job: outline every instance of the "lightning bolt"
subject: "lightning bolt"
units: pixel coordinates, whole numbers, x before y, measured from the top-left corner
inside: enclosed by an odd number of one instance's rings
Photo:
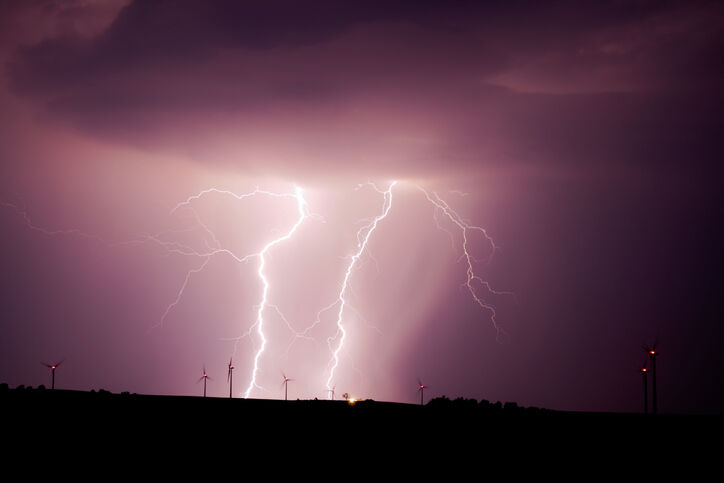
[[[291,238],[305,219],[309,216],[309,212],[307,204],[302,194],[301,188],[297,187],[295,193],[299,217],[296,222],[286,234],[268,243],[258,254],[260,260],[257,273],[263,285],[262,296],[258,309],[256,323],[257,333],[261,341],[261,344],[255,356],[251,380],[245,394],[244,398],[249,398],[253,389],[258,386],[256,380],[259,369],[259,361],[264,351],[267,341],[263,331],[264,321],[263,314],[266,307],[269,288],[269,283],[265,275],[264,270],[266,263],[266,255],[269,250],[275,246]]]
[[[179,230],[169,230],[154,234],[145,234],[133,239],[115,242],[111,242],[95,235],[88,234],[78,229],[49,230],[35,224],[25,210],[12,203],[0,201],[0,205],[10,208],[22,218],[28,228],[48,236],[66,235],[94,239],[108,246],[151,244],[161,247],[168,255],[172,254],[195,257],[203,260],[200,265],[187,271],[184,279],[174,299],[166,308],[159,321],[152,329],[160,327],[172,311],[181,301],[193,275],[200,273],[206,268],[212,257],[219,255],[229,255],[235,262],[244,263],[258,256],[259,262],[257,273],[262,285],[262,296],[258,307],[256,321],[245,334],[235,340],[250,334],[255,328],[261,343],[255,354],[251,380],[244,396],[248,398],[254,388],[258,386],[256,380],[259,369],[260,359],[265,349],[267,341],[264,331],[264,312],[267,307],[273,308],[295,336],[307,338],[306,333],[297,333],[277,306],[268,304],[269,282],[265,275],[266,256],[270,249],[292,237],[304,220],[308,217],[322,219],[319,215],[310,213],[301,188],[296,187],[294,193],[279,193],[257,188],[250,192],[241,194],[216,188],[205,189],[178,203],[171,211],[172,216],[182,209],[190,211],[197,226],[201,228],[212,241],[204,240],[207,249],[200,250],[176,241],[167,241],[163,239],[164,235],[191,231],[198,228],[187,228]],[[299,216],[295,223],[286,234],[267,243],[259,252],[241,256],[226,248],[222,247],[220,242],[211,229],[201,219],[191,203],[213,193],[230,196],[238,200],[242,200],[259,195],[263,195],[280,198],[289,198],[296,201]]]
[[[159,322],[151,328],[156,328],[162,325],[172,309],[181,301],[192,275],[203,271],[213,256],[221,254],[226,254],[232,257],[237,263],[244,263],[254,257],[259,256],[257,252],[240,257],[231,250],[222,247],[220,242],[213,232],[201,219],[197,211],[190,205],[193,201],[198,200],[211,193],[215,193],[230,196],[238,200],[242,200],[261,194],[276,197],[288,197],[296,199],[297,195],[288,193],[277,193],[257,188],[253,191],[242,194],[237,194],[231,191],[214,188],[205,189],[177,204],[171,211],[171,216],[184,207],[192,213],[195,221],[212,240],[214,245],[210,247],[208,240],[204,240],[208,251],[202,252],[176,242],[166,242],[161,240],[159,235],[148,235],[136,242],[152,242],[161,246],[171,253],[175,253],[203,258],[204,262],[198,267],[188,271],[174,301],[168,305]],[[233,352],[236,353],[236,344]],[[237,342],[241,338],[235,338]]]
[[[189,278],[194,274],[203,270],[212,256],[219,254],[228,254],[236,261],[240,263],[248,262],[251,258],[259,258],[259,264],[257,274],[262,285],[262,293],[260,303],[258,304],[256,320],[246,333],[234,340],[238,342],[242,337],[249,336],[256,329],[260,344],[255,354],[251,378],[244,397],[249,398],[254,388],[261,388],[257,383],[257,378],[260,368],[260,360],[265,350],[268,341],[264,332],[264,312],[267,307],[274,309],[290,330],[299,336],[277,306],[268,303],[268,296],[270,284],[265,274],[266,256],[270,249],[292,237],[306,218],[319,216],[310,213],[301,188],[296,186],[294,193],[278,193],[257,188],[250,192],[238,194],[231,191],[214,188],[205,189],[177,204],[170,213],[173,214],[182,208],[186,208],[192,211],[197,222],[213,240],[215,247],[206,247],[210,250],[206,252],[191,251],[193,252],[182,251],[182,253],[207,258],[200,267],[188,271],[183,284],[177,293],[177,297],[167,308],[162,318],[161,324],[173,307],[179,303],[188,284]],[[230,250],[223,248],[214,234],[202,221],[191,205],[195,201],[211,193],[221,194],[241,200],[258,195],[264,195],[281,198],[290,198],[296,201],[299,216],[294,224],[286,234],[268,242],[258,253],[253,253],[243,256],[238,256]]]
[[[466,261],[466,280],[464,284],[476,304],[491,314],[490,319],[497,333],[497,339],[500,343],[506,334],[498,323],[496,318],[497,314],[494,306],[484,300],[478,293],[474,286],[475,282],[480,285],[489,293],[495,295],[506,295],[515,296],[512,292],[495,291],[488,283],[475,273],[473,264],[480,261],[473,257],[468,250],[468,236],[471,231],[481,233],[486,242],[490,245],[490,253],[484,262],[489,262],[498,248],[494,241],[482,227],[469,224],[434,191],[430,193],[420,186],[418,186],[429,202],[435,206],[436,215],[435,220],[439,228],[451,235],[449,231],[440,226],[437,217],[437,213],[441,212],[454,224],[460,229],[462,236],[462,254],[460,258]]]
[[[149,244],[159,247],[167,255],[190,257],[199,260],[187,273],[174,299],[166,308],[157,324],[151,328],[160,327],[183,298],[193,276],[205,270],[212,258],[218,255],[227,256],[237,263],[245,263],[258,259],[257,274],[262,290],[253,324],[238,338],[224,340],[235,340],[234,353],[240,340],[244,337],[256,339],[253,367],[244,397],[249,398],[256,389],[263,389],[257,381],[263,356],[268,343],[265,327],[269,310],[273,310],[293,335],[287,349],[287,353],[296,341],[302,339],[316,340],[308,334],[321,323],[322,314],[336,311],[336,331],[326,339],[331,355],[325,369],[327,394],[333,394],[333,383],[348,334],[345,324],[345,317],[349,317],[350,310],[357,311],[348,300],[355,297],[350,281],[353,273],[360,268],[360,260],[364,253],[379,268],[378,263],[366,247],[381,221],[386,218],[392,207],[392,191],[398,182],[394,181],[385,189],[381,189],[371,182],[358,185],[357,189],[369,186],[383,197],[381,212],[376,216],[364,219],[356,234],[357,240],[356,250],[350,257],[336,299],[319,311],[311,325],[302,331],[297,332],[278,306],[269,302],[271,284],[266,273],[267,255],[277,246],[292,238],[307,218],[322,218],[310,212],[301,188],[296,187],[294,192],[279,193],[256,188],[252,191],[241,194],[217,188],[204,189],[175,205],[169,214],[179,216],[179,211],[192,216],[185,218],[180,229],[162,231],[155,234],[144,234],[130,240],[110,242],[98,236],[85,233],[79,229],[50,230],[35,224],[25,209],[0,200],[0,206],[10,207],[24,221],[28,228],[48,236],[75,236],[97,240],[108,246]],[[270,241],[255,253],[240,255],[223,246],[209,226],[205,224],[194,207],[195,202],[210,194],[228,196],[241,201],[259,195],[294,200],[299,215],[286,233]],[[490,319],[499,340],[506,334],[498,322],[496,308],[487,300],[490,296],[515,295],[511,292],[497,291],[475,272],[476,263],[489,262],[498,248],[485,229],[467,222],[435,191],[429,191],[418,185],[417,187],[434,207],[433,217],[437,228],[447,233],[456,250],[460,239],[453,234],[458,229],[462,237],[461,254],[457,262],[465,261],[465,280],[462,284],[479,307],[490,314]],[[200,230],[204,247],[192,246],[172,239],[173,235]],[[482,260],[476,259],[470,249],[472,242],[479,243],[479,236],[490,248],[489,254]],[[453,192],[463,197],[467,193]]]
[[[392,190],[397,182],[393,181],[387,190],[383,191],[378,188],[372,183],[367,183],[384,196],[383,208],[381,214],[373,218],[370,223],[360,228],[357,233],[357,252],[351,256],[339,293],[337,301],[339,304],[336,323],[337,327],[337,331],[334,336],[329,338],[328,343],[331,349],[332,342],[339,337],[339,342],[333,352],[332,357],[326,367],[330,367],[329,374],[326,384],[328,394],[331,394],[334,373],[339,364],[339,354],[343,347],[347,332],[344,327],[343,318],[346,303],[345,294],[348,288],[349,280],[354,269],[362,254],[365,250],[372,234],[378,226],[379,222],[387,216],[392,206]]]

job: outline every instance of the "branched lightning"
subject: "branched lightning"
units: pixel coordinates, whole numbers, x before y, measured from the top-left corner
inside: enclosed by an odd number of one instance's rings
[[[200,267],[188,271],[184,282],[179,290],[175,301],[168,306],[161,321],[166,317],[168,313],[181,299],[188,283],[190,276],[203,270],[212,256],[219,254],[228,254],[236,261],[242,263],[246,262],[253,258],[259,258],[259,264],[257,274],[262,284],[262,293],[261,300],[257,307],[257,315],[254,324],[242,335],[234,339],[237,343],[243,337],[250,336],[255,328],[260,340],[260,344],[255,354],[251,378],[244,397],[248,398],[255,387],[260,387],[257,383],[257,378],[261,357],[266,348],[267,340],[264,330],[264,312],[267,307],[273,308],[291,331],[297,336],[303,337],[307,334],[300,334],[294,331],[290,323],[277,306],[268,303],[268,295],[270,284],[264,272],[266,264],[266,255],[270,249],[292,237],[304,220],[308,217],[318,217],[310,213],[301,188],[297,187],[294,193],[277,193],[257,188],[249,193],[237,194],[231,191],[214,188],[205,189],[181,202],[176,205],[171,212],[172,214],[182,208],[188,208],[192,211],[197,222],[212,239],[215,246],[210,248],[207,243],[208,252],[189,251],[187,247],[180,249],[180,253],[207,258]],[[191,203],[211,193],[227,195],[239,200],[243,200],[258,195],[264,195],[282,198],[290,198],[296,200],[299,216],[296,222],[286,234],[267,243],[261,251],[243,256],[238,256],[230,250],[223,248],[213,232],[201,220],[195,210],[191,207]]]
[[[161,318],[158,324],[152,328],[156,328],[162,325],[170,312],[180,301],[185,291],[190,279],[193,274],[203,271],[208,264],[211,259],[210,257],[206,257],[202,264],[197,268],[189,270],[186,275],[183,283],[175,299],[172,303],[168,305]]]
[[[436,212],[440,211],[454,224],[459,227],[462,235],[462,253],[460,260],[464,259],[466,263],[466,280],[464,285],[477,305],[491,313],[490,319],[497,332],[499,342],[506,332],[501,328],[496,319],[497,314],[494,306],[484,300],[476,291],[474,283],[482,285],[488,293],[495,295],[514,295],[510,292],[495,291],[486,280],[475,274],[473,263],[481,261],[473,257],[468,250],[468,235],[470,231],[480,232],[490,247],[490,253],[484,262],[489,262],[498,248],[492,238],[487,234],[486,230],[478,226],[471,225],[462,219],[459,214],[455,211],[435,192],[430,193],[423,188],[418,186],[429,202],[435,206]],[[450,234],[450,232],[440,226],[436,216],[435,220],[439,228]]]
[[[357,235],[358,244],[356,253],[351,256],[338,296],[338,301],[339,305],[336,324],[337,326],[337,331],[334,336],[328,339],[328,343],[333,354],[328,364],[329,370],[329,375],[325,385],[327,389],[331,394],[334,373],[339,363],[339,354],[343,347],[345,339],[347,333],[344,327],[343,320],[344,311],[346,303],[345,295],[349,282],[350,277],[358,261],[365,250],[372,234],[377,227],[379,222],[386,217],[390,210],[392,205],[392,190],[397,181],[393,181],[387,190],[383,191],[377,188],[373,183],[369,183],[373,188],[384,196],[383,208],[381,214],[373,218],[369,223],[358,230]],[[332,349],[332,344],[339,336],[339,341],[336,348]]]
[[[203,259],[202,264],[188,270],[174,300],[167,306],[160,319],[151,329],[160,327],[172,311],[181,301],[193,275],[200,273],[206,268],[213,256],[220,255],[227,255],[240,264],[255,258],[259,259],[257,274],[262,284],[262,296],[257,308],[256,320],[246,333],[235,339],[237,343],[242,337],[250,335],[255,329],[261,342],[255,354],[251,378],[244,397],[249,397],[253,389],[258,386],[257,379],[261,357],[265,349],[267,341],[264,331],[264,312],[267,307],[273,308],[292,333],[297,337],[309,338],[306,334],[296,332],[277,306],[268,303],[268,295],[270,284],[265,274],[266,256],[270,249],[292,237],[304,220],[309,216],[320,220],[319,216],[310,213],[301,188],[296,188],[294,193],[278,193],[257,188],[251,192],[240,194],[215,188],[210,188],[201,191],[176,205],[171,211],[172,215],[182,208],[191,212],[196,223],[206,234],[204,242],[207,247],[202,251],[180,242],[163,240],[163,235],[191,231],[197,228],[188,228],[173,231],[169,230],[155,234],[146,234],[130,240],[110,242],[100,237],[85,233],[78,229],[50,230],[40,227],[33,222],[27,212],[13,204],[0,201],[0,205],[10,207],[21,217],[29,228],[49,236],[62,235],[72,235],[95,239],[109,246],[152,244],[162,248],[167,255],[173,254]],[[229,249],[224,248],[211,229],[201,219],[191,203],[211,193],[227,195],[239,200],[259,195],[295,199],[299,215],[295,223],[287,233],[269,242],[259,252],[240,256]]]
[[[203,258],[203,262],[199,267],[188,270],[181,286],[174,301],[168,305],[159,322],[151,328],[157,328],[161,326],[170,312],[181,300],[192,275],[200,272],[204,270],[213,256],[221,254],[226,254],[230,256],[238,263],[244,263],[258,254],[253,253],[243,256],[239,256],[232,251],[222,247],[220,242],[213,232],[201,219],[196,211],[192,207],[188,205],[191,201],[200,198],[203,194],[198,194],[190,197],[184,202],[178,204],[172,211],[173,214],[179,207],[184,206],[193,213],[194,218],[196,222],[211,238],[215,246],[210,246],[208,240],[204,240],[207,248],[207,252],[201,252],[177,242],[167,242],[160,239],[160,235],[146,236],[141,241],[155,243],[165,248],[168,253],[175,253]],[[229,193],[238,199],[248,196],[233,195],[231,192],[216,190],[205,190],[201,193],[216,192]],[[236,344],[234,348],[234,354],[236,351]]]
[[[323,345],[312,336],[312,331],[322,323],[322,316],[331,323],[336,312],[335,328],[324,328],[327,347],[331,354],[324,371],[327,394],[332,394],[336,385],[335,376],[339,369],[348,337],[349,326],[346,322],[352,312],[369,326],[381,334],[379,329],[369,324],[350,302],[355,296],[352,274],[368,259],[379,269],[379,263],[369,251],[368,244],[379,223],[387,217],[392,207],[392,191],[398,182],[394,181],[385,189],[380,189],[371,181],[356,188],[370,187],[383,196],[380,214],[365,219],[355,227],[357,244],[354,253],[346,257],[346,268],[336,298],[317,312],[316,317],[306,329],[297,331],[278,306],[270,302],[271,283],[266,273],[268,257],[272,249],[292,238],[307,218],[321,218],[310,211],[301,189],[280,193],[259,189],[241,194],[217,188],[204,189],[175,205],[170,213],[180,218],[184,214],[182,229],[164,231],[153,234],[143,234],[130,240],[110,242],[96,235],[90,235],[77,229],[49,230],[36,225],[25,210],[13,204],[0,201],[0,206],[11,207],[30,229],[48,236],[69,235],[98,240],[108,246],[135,245],[147,244],[159,248],[164,254],[192,258],[193,266],[188,270],[173,299],[152,329],[162,326],[182,300],[193,278],[209,266],[211,259],[218,255],[227,256],[235,262],[242,264],[258,260],[256,273],[261,286],[260,301],[253,306],[256,315],[252,325],[245,324],[244,333],[237,338],[223,340],[234,340],[234,355],[238,342],[245,337],[252,339],[253,365],[244,397],[249,398],[256,389],[263,389],[258,382],[261,364],[268,342],[265,330],[270,310],[274,311],[293,336],[286,350],[288,354],[295,341],[307,339]],[[240,201],[259,195],[295,200],[298,216],[287,232],[269,241],[258,251],[241,255],[229,248],[225,247],[195,209],[195,202],[210,194],[229,196]],[[499,340],[506,334],[498,322],[496,309],[488,300],[493,296],[514,294],[495,290],[475,272],[476,263],[489,262],[498,248],[485,229],[467,222],[443,199],[434,191],[417,186],[434,208],[433,217],[437,228],[447,233],[454,247],[462,252],[458,261],[464,261],[466,268],[465,280],[462,284],[479,307],[488,313]],[[471,244],[480,242],[480,236],[489,247],[489,253],[480,261],[471,252]],[[190,232],[200,230],[193,238],[196,242],[185,243],[171,240],[174,234]],[[462,246],[457,233],[459,229],[462,239]],[[453,192],[466,197],[467,193]]]
[[[266,346],[267,340],[264,334],[263,329],[264,322],[263,317],[264,310],[267,305],[267,299],[269,288],[269,283],[265,275],[264,270],[266,263],[266,253],[273,247],[291,238],[305,219],[309,216],[309,212],[307,204],[302,194],[302,190],[297,187],[295,193],[299,215],[299,217],[296,222],[286,234],[268,243],[258,254],[260,261],[257,273],[263,284],[262,297],[257,313],[257,318],[255,323],[261,344],[255,356],[251,380],[245,394],[244,398],[249,398],[253,389],[258,386],[256,380],[259,369],[259,361]]]
[[[315,319],[307,328],[300,332],[293,329],[293,327],[287,322],[288,327],[294,336],[289,343],[284,354],[288,355],[295,342],[299,339],[304,339],[312,341],[318,346],[318,340],[308,335],[311,331],[321,323],[321,315],[325,312],[332,309],[338,302],[337,298],[332,303],[319,310],[316,315]],[[280,318],[282,315],[280,312]]]
[[[201,191],[195,195],[190,196],[185,200],[177,204],[172,211],[172,214],[180,208],[188,205],[195,200],[197,200],[210,193],[214,193],[226,195],[236,198],[237,200],[241,200],[261,194],[273,197],[288,198],[296,199],[298,201],[301,194],[301,188],[296,188],[295,193],[280,193],[263,190],[257,188],[250,192],[241,194],[237,194],[228,190],[223,190],[216,188],[209,188]]]
[[[23,209],[12,203],[0,201],[0,205],[10,208],[15,211],[16,214],[22,217],[27,227],[32,230],[39,232],[47,236],[66,235],[75,235],[80,237],[94,239],[103,243],[108,244],[110,243],[108,241],[98,236],[86,233],[78,229],[49,230],[39,226],[34,223],[25,209]]]

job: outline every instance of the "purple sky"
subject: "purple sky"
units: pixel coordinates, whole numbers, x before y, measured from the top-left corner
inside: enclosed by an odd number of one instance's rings
[[[639,368],[645,357],[640,345],[659,339],[659,410],[666,412],[721,412],[724,392],[716,374],[722,370],[722,196],[721,192],[724,8],[720,2],[605,1],[583,7],[580,2],[376,2],[15,0],[0,3],[0,261],[0,383],[48,386],[51,376],[39,363],[66,359],[56,374],[57,387],[168,394],[201,394],[201,366],[210,373],[209,395],[227,395],[226,364],[234,356],[234,395],[242,397],[253,380],[255,355],[260,353],[251,397],[283,398],[282,373],[290,377],[290,398],[327,398],[327,381],[341,394],[415,403],[418,377],[429,387],[424,396],[472,397],[559,409],[639,412],[642,403]],[[474,274],[473,293],[496,310],[497,332],[489,310],[477,304],[467,286],[462,230],[425,197],[438,194],[468,225],[482,227],[498,248],[492,255],[483,231],[465,231]],[[386,191],[394,179],[389,213],[377,225],[350,273],[341,320],[346,333],[334,372],[333,355],[342,340],[336,324],[344,278],[370,222],[383,213]],[[299,222],[297,185],[309,209],[293,234],[265,251],[263,273],[269,284],[262,317],[266,346],[261,354],[257,320],[263,295],[259,252]],[[178,203],[211,187],[241,195],[257,188],[290,196],[260,194],[242,199],[212,191],[174,210]]]

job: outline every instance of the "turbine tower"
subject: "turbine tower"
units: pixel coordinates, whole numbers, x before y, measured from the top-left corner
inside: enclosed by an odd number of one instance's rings
[[[228,368],[227,381],[229,384],[230,389],[229,396],[231,399],[233,396],[233,371],[234,367],[232,363],[232,359],[230,357],[230,360],[228,364]]]
[[[644,414],[648,414],[648,393],[647,380],[648,372],[646,366],[646,361],[644,361],[640,370],[642,376],[643,386],[643,404]]]
[[[283,372],[283,381],[282,385],[284,386],[285,392],[285,396],[284,400],[287,401],[288,391],[288,382],[293,381],[293,379],[287,378],[285,374]]]
[[[61,361],[54,364],[48,364],[44,362],[41,362],[41,364],[51,369],[51,390],[55,389],[54,388],[55,376],[55,372],[56,368],[65,360],[61,360]]]
[[[207,379],[211,379],[210,378],[207,374],[204,366],[202,370],[202,375],[197,382],[197,383],[202,381],[202,379],[204,384],[203,387],[203,395],[204,399],[206,397],[206,393]]]
[[[424,389],[428,387],[429,386],[425,386],[418,378],[418,390],[420,393],[420,403],[421,407],[423,405],[424,395]]]
[[[328,390],[328,392],[331,396],[330,399],[333,400],[335,399],[335,393],[336,385],[332,387],[332,388]]]
[[[657,397],[656,374],[656,357],[660,354],[656,349],[657,344],[655,340],[653,346],[649,347],[644,344],[643,348],[648,354],[650,359],[652,378],[652,414],[657,414]]]

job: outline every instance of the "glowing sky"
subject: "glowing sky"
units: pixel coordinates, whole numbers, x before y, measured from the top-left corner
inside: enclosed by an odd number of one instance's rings
[[[49,386],[50,374],[39,362],[66,359],[56,372],[56,387],[161,394],[202,394],[198,379],[206,365],[209,395],[227,396],[226,365],[233,356],[236,396],[283,398],[282,373],[288,375],[290,398],[327,398],[329,387],[360,397],[416,403],[418,378],[426,384],[425,396],[473,397],[560,409],[638,411],[641,407],[639,366],[645,357],[640,345],[659,338],[659,410],[709,413],[724,408],[724,392],[710,377],[721,369],[722,199],[720,184],[724,9],[719,2],[549,2],[409,2],[308,2],[20,0],[0,3],[0,263],[0,383]]]

